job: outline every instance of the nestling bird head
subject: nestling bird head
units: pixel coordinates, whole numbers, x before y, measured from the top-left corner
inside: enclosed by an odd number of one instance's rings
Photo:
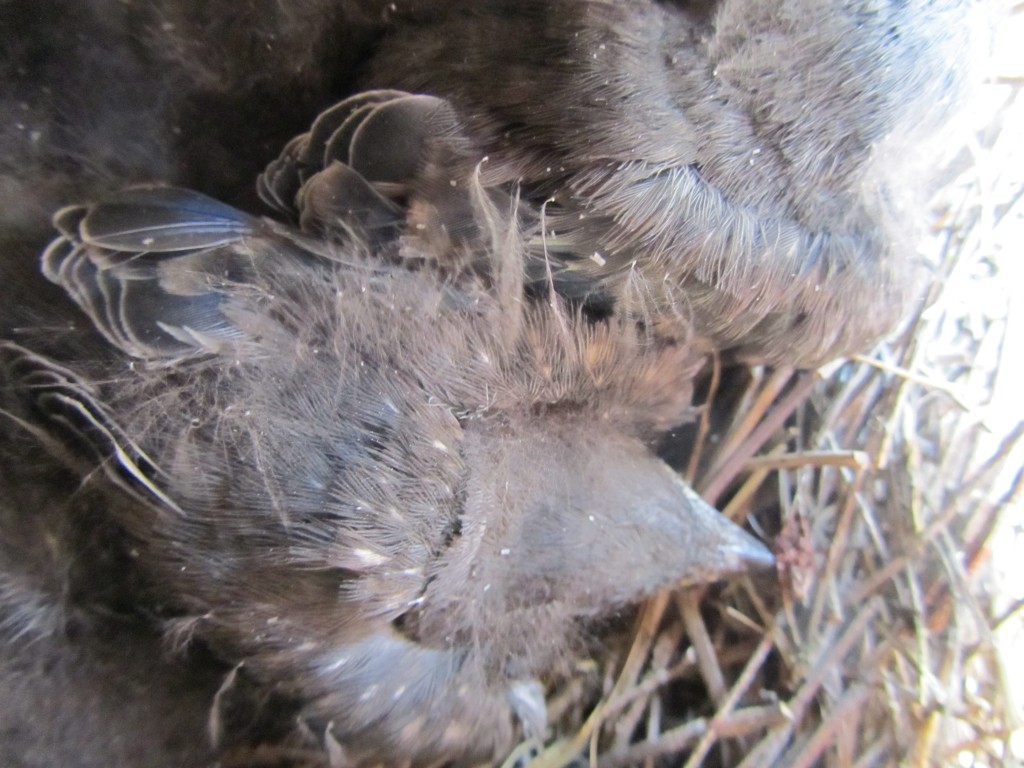
[[[100,465],[120,501],[109,512],[125,530],[170,622],[267,686],[298,701],[304,721],[359,759],[407,759],[416,764],[487,759],[509,748],[515,724],[532,733],[545,726],[541,683],[564,671],[588,625],[668,585],[705,582],[773,560],[765,548],[706,504],[650,450],[659,434],[691,418],[691,382],[704,357],[686,335],[625,313],[597,317],[549,293],[526,291],[524,238],[514,196],[488,189],[471,173],[441,209],[472,217],[432,260],[421,256],[442,241],[403,220],[413,206],[384,198],[365,177],[336,188],[342,211],[369,204],[339,236],[310,235],[177,188],[137,188],[56,215],[61,235],[43,255],[43,272],[78,304],[114,355],[77,357],[72,339],[58,362],[7,344],[8,365],[21,368],[36,411],[69,446],[86,475]],[[430,201],[430,184],[412,190]]]
[[[47,512],[4,540],[29,568],[0,567],[0,603],[15,609],[0,629],[26,635],[58,626],[32,587],[39,549],[58,563],[114,552],[108,564],[58,573],[89,608],[122,602],[179,646],[200,645],[231,670],[211,705],[210,731],[221,747],[230,735],[232,700],[245,685],[295,706],[275,716],[279,730],[323,745],[333,764],[469,765],[503,756],[516,734],[545,729],[544,685],[569,671],[605,619],[664,587],[707,582],[772,560],[766,549],[703,502],[651,449],[661,435],[692,417],[691,383],[707,347],[774,365],[809,366],[868,347],[909,308],[922,273],[905,231],[918,177],[906,161],[948,113],[967,77],[975,1],[822,3],[812,0],[615,1],[608,0],[194,3],[171,0],[144,4],[86,3],[74,13],[74,39],[48,14],[20,13],[0,99],[22,115],[6,132],[7,230],[36,230],[38,212],[60,199],[94,198],[56,215],[60,236],[42,257],[47,280],[1,308],[0,357],[4,424],[55,453],[77,473],[87,492],[63,489],[67,473],[44,474],[10,446],[0,481]],[[99,185],[161,179],[255,203],[249,177],[272,143],[346,91],[265,170],[257,191],[289,223],[256,217],[187,190],[149,186],[96,197]],[[52,554],[46,532],[87,507],[100,523],[78,517]],[[27,517],[8,500],[10,530]]]

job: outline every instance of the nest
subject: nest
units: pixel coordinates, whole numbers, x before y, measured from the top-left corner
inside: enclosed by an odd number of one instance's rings
[[[714,588],[659,595],[643,606],[623,645],[576,682],[555,693],[550,707],[563,737],[545,747],[524,743],[505,765],[515,765],[537,753],[531,768],[568,765],[788,766],[1009,765],[1022,754],[1021,723],[1007,672],[1009,638],[1024,638],[1024,602],[1002,578],[998,549],[1020,533],[1021,510],[1013,508],[1022,484],[1021,409],[1003,411],[1008,392],[1013,402],[1012,361],[1024,333],[1009,304],[1015,286],[1024,285],[1011,243],[1024,241],[1024,178],[1014,144],[1024,132],[1024,100],[1018,96],[1022,80],[1003,77],[992,80],[985,94],[998,102],[991,124],[949,166],[962,168],[934,200],[939,219],[928,240],[936,275],[930,298],[894,337],[870,353],[817,372],[715,368],[686,473],[697,489],[735,521],[748,521],[776,542],[777,575]]]

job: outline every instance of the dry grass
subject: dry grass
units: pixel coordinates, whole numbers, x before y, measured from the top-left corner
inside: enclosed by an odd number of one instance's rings
[[[568,736],[544,749],[531,766],[591,765],[778,766],[990,766],[1018,764],[1024,755],[1020,702],[1024,678],[1024,568],[1012,561],[1015,539],[1019,549],[1024,387],[1017,351],[1024,352],[1024,324],[1011,305],[1012,295],[1024,289],[1024,265],[1017,265],[1024,236],[1024,163],[1016,146],[1024,135],[1023,70],[994,80],[985,90],[992,118],[960,156],[967,166],[935,199],[939,218],[929,244],[937,271],[931,302],[894,337],[871,353],[815,374],[756,370],[745,378],[726,371],[733,396],[740,380],[742,396],[728,406],[733,420],[722,428],[701,427],[691,474],[699,491],[738,521],[755,515],[774,537],[779,563],[777,577],[742,581],[720,589],[660,595],[643,607],[630,640],[605,668],[592,670],[592,687],[581,684],[557,693],[552,708]],[[1024,28],[1019,11],[1012,22]]]

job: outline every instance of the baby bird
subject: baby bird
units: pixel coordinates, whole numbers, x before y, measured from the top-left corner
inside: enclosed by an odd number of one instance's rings
[[[350,208],[372,212],[338,238],[316,238],[179,188],[130,188],[99,203],[63,209],[54,219],[61,235],[42,256],[43,273],[81,308],[111,354],[76,357],[70,338],[60,361],[8,341],[2,346],[3,366],[44,432],[85,476],[98,467],[121,500],[108,506],[114,523],[123,529],[173,636],[200,642],[274,694],[297,702],[304,728],[320,737],[335,764],[469,765],[503,756],[518,733],[541,734],[546,724],[542,682],[558,677],[588,641],[590,624],[667,585],[700,583],[773,560],[766,548],[703,502],[649,447],[658,434],[690,418],[690,381],[702,359],[685,337],[664,333],[624,314],[599,319],[550,295],[531,298],[523,287],[525,250],[513,196],[490,194],[472,174],[457,205],[472,212],[473,229],[450,243],[466,268],[454,269],[423,257],[431,241],[375,214],[390,209],[353,192]]]
[[[487,162],[483,172],[491,183],[519,183],[542,222],[531,251],[562,292],[598,304],[682,313],[720,349],[734,349],[747,359],[779,365],[812,366],[873,344],[906,313],[923,277],[911,240],[920,175],[913,167],[914,150],[944,122],[970,74],[971,51],[980,37],[981,4],[968,2],[821,2],[817,0],[718,0],[706,3],[594,0],[450,1],[390,5],[389,25],[360,81],[366,88],[403,90],[447,99]],[[631,280],[640,272],[642,291]]]
[[[300,129],[319,106],[363,91],[396,90],[440,98],[450,105],[475,158],[489,157],[483,173],[489,187],[520,184],[523,216],[533,222],[527,263],[532,277],[603,313],[612,309],[680,315],[720,350],[776,365],[812,366],[871,345],[907,312],[924,272],[911,246],[922,176],[914,163],[926,141],[952,110],[968,81],[987,15],[980,0],[849,2],[810,0],[717,0],[699,3],[652,0],[419,0],[415,3],[368,0],[295,0],[291,3],[159,0],[138,7],[109,0],[56,4],[48,17],[26,0],[11,3],[13,24],[0,45],[0,101],[19,117],[0,129],[0,190],[4,218],[20,227],[45,221],[37,212],[110,188],[109,178],[186,185],[245,207],[252,206],[251,180],[281,139]]]

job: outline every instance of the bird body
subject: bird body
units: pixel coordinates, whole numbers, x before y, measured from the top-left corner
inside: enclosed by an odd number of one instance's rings
[[[871,345],[905,315],[927,272],[912,251],[919,196],[927,176],[918,169],[919,151],[948,118],[969,80],[971,52],[980,36],[982,5],[962,2],[822,3],[811,0],[724,0],[714,3],[606,2],[602,0],[557,0],[553,2],[421,3],[397,10],[368,64],[364,85],[428,94],[448,100],[487,162],[486,179],[522,184],[524,197],[543,210],[545,237],[535,252],[552,266],[563,294],[596,297],[631,311],[679,312],[719,349],[733,349],[753,361],[808,368]],[[632,290],[629,277],[639,271],[648,295]]]
[[[711,3],[586,0],[385,3],[306,0],[283,7],[270,2],[194,4],[163,0],[129,13],[96,2],[96,18],[76,6],[77,22],[112,39],[105,56],[82,53],[76,41],[32,39],[47,33],[21,20],[30,42],[11,41],[16,56],[2,69],[15,84],[1,99],[27,116],[14,127],[3,167],[8,215],[22,228],[39,207],[107,189],[112,178],[185,184],[244,205],[254,205],[250,180],[284,136],[333,99],[369,90],[397,90],[446,100],[476,157],[487,156],[486,185],[520,185],[524,206],[544,220],[530,249],[533,273],[552,276],[562,294],[603,306],[680,315],[716,347],[762,363],[808,367],[867,348],[908,312],[928,271],[914,253],[913,240],[931,156],[928,141],[962,100],[990,17],[984,2],[824,3],[807,0],[723,0]],[[45,68],[32,55],[36,46],[49,51]],[[641,295],[632,279],[639,271],[649,295]],[[156,94],[141,115],[139,93]],[[118,86],[88,89],[85,78]],[[27,71],[41,82],[21,83]]]
[[[495,210],[484,192],[470,190],[491,266],[484,274],[460,274],[383,259],[361,243],[318,240],[181,189],[144,187],[56,215],[62,234],[43,255],[44,274],[67,291],[118,355],[57,363],[10,343],[4,346],[5,362],[49,430],[69,448],[85,472],[98,465],[130,503],[112,503],[109,514],[131,540],[135,559],[161,599],[167,623],[299,705],[302,719],[356,762],[380,758],[419,765],[494,759],[510,748],[514,732],[540,733],[545,723],[541,681],[563,673],[591,623],[670,583],[701,583],[772,558],[767,550],[704,503],[649,448],[653,438],[690,417],[690,379],[702,360],[681,338],[661,337],[629,318],[594,320],[554,299],[529,299],[522,290],[523,255],[513,212]]]

